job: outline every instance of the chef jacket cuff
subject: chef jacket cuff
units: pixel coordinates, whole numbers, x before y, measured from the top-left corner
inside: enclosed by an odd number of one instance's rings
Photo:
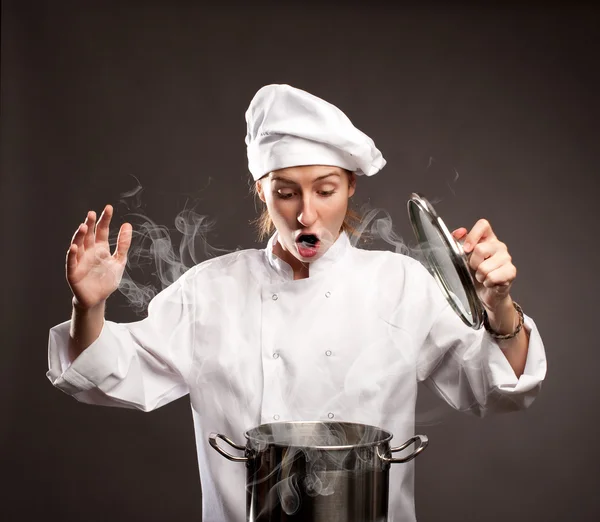
[[[48,361],[49,369],[46,375],[54,386],[71,395],[94,388],[114,372],[117,363],[118,349],[118,344],[111,341],[112,337],[107,323],[103,321],[103,326],[99,337],[82,352],[72,363],[69,356],[69,341],[71,321],[67,321],[51,328],[49,336],[48,353]]]
[[[533,320],[525,314],[524,319],[524,327],[529,335],[528,353],[523,374],[518,379],[500,346],[489,334],[485,334],[492,345],[489,354],[489,382],[492,388],[504,395],[519,395],[533,392],[540,388],[546,374],[547,364],[544,346],[538,330]],[[527,406],[533,399],[532,395],[531,400],[527,400]]]

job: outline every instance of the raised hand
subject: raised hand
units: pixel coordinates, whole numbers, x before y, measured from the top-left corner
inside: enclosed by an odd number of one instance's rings
[[[128,223],[124,223],[120,229],[115,250],[111,256],[109,241],[109,227],[114,208],[107,204],[96,225],[96,214],[93,210],[88,212],[85,222],[80,225],[74,235],[67,253],[66,262],[66,277],[74,296],[73,304],[82,309],[91,309],[101,304],[117,289],[123,274],[132,237],[132,226]]]

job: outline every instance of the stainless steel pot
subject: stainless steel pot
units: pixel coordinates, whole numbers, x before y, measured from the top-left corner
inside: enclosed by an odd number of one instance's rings
[[[333,422],[280,422],[261,425],[246,432],[246,446],[238,445],[225,435],[213,433],[209,436],[209,444],[223,456],[232,461],[245,463],[247,468],[246,489],[247,518],[248,522],[387,522],[389,492],[389,469],[391,464],[408,462],[422,452],[428,444],[427,436],[416,435],[398,447],[390,448],[391,433],[376,427],[357,423]],[[245,452],[243,456],[233,456],[219,446],[217,439],[221,439],[235,449]],[[401,458],[393,458],[392,453],[401,451],[416,443],[417,447],[408,455]]]

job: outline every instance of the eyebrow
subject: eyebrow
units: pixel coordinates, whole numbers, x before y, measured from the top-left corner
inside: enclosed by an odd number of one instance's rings
[[[274,176],[271,181],[280,181],[295,185],[298,185],[298,183],[282,176]],[[318,177],[314,180],[313,179],[313,183],[315,183],[331,176],[335,176],[340,177],[339,173],[332,172]]]

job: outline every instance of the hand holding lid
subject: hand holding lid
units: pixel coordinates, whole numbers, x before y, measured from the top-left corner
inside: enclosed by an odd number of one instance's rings
[[[484,310],[493,311],[510,300],[510,288],[516,276],[516,269],[505,244],[498,240],[487,220],[481,218],[469,232],[466,228],[459,228],[450,233],[445,224],[425,197],[415,193],[411,197],[408,203],[409,216],[416,236],[419,241],[426,264],[452,307],[465,323],[475,329],[481,328],[483,322]]]
[[[516,275],[516,268],[512,263],[512,259],[505,244],[497,238],[489,222],[480,218],[469,232],[464,228],[459,228],[453,232],[453,237],[462,243],[463,250],[468,256],[468,264],[474,276],[475,287],[479,298],[487,310],[495,310],[510,297],[510,290]]]

